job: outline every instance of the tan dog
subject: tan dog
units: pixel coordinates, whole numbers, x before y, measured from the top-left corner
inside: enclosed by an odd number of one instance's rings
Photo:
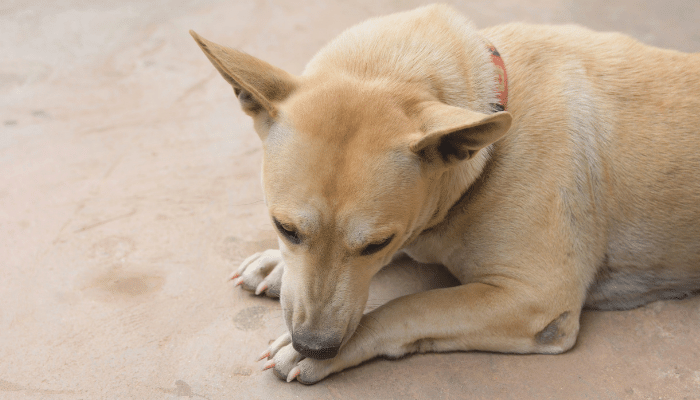
[[[398,357],[414,352],[474,350],[521,353],[561,353],[574,346],[582,308],[629,309],[658,299],[681,298],[700,290],[700,55],[651,48],[620,34],[597,33],[575,26],[550,27],[513,24],[477,31],[463,18],[446,6],[433,6],[370,20],[344,32],[314,57],[301,77],[291,75],[249,55],[207,41],[191,33],[206,55],[233,88],[243,108],[253,119],[264,148],[263,184],[271,219],[279,233],[279,248],[249,257],[232,277],[246,289],[280,297],[289,333],[276,340],[263,355],[279,377],[308,384],[377,356]],[[463,285],[401,297],[363,316],[370,280],[400,250],[421,262],[444,264]]]

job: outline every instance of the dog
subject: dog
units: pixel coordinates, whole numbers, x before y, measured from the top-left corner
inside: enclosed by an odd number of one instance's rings
[[[279,250],[267,250],[246,259],[230,278],[245,289],[280,299],[288,332],[273,342],[261,357],[279,378],[308,384],[377,356],[396,358],[412,353],[480,350],[513,353],[562,353],[575,346],[582,309],[625,310],[661,299],[678,299],[700,292],[700,55],[649,47],[619,33],[597,33],[578,26],[541,26],[516,23],[476,31],[470,22],[448,6],[434,5],[366,21],[342,33],[312,58],[301,76],[294,76],[248,54],[210,42],[190,32],[209,60],[231,86],[262,141],[264,198],[279,239]],[[400,297],[363,316],[371,278],[400,251],[420,262],[443,264],[462,284]]]

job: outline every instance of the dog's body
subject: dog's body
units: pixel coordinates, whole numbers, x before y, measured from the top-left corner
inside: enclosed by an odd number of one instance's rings
[[[280,250],[251,256],[234,275],[245,288],[280,296],[289,330],[264,353],[278,376],[310,383],[376,356],[398,357],[411,352],[473,350],[525,353],[560,353],[575,345],[581,308],[628,309],[659,299],[684,297],[700,289],[700,55],[655,49],[619,34],[595,33],[580,27],[549,27],[514,24],[477,31],[446,6],[432,6],[365,22],[343,33],[312,60],[303,75],[297,78],[248,55],[210,43],[192,34],[215,66],[233,86],[245,111],[253,117],[265,150],[263,179],[267,205],[280,235]],[[463,285],[403,297],[362,316],[371,277],[401,249],[417,261],[444,264]],[[498,91],[495,70],[487,48],[489,40],[500,51],[508,76],[507,111],[496,111]]]

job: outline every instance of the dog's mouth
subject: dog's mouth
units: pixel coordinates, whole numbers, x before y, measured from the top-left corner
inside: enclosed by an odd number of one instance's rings
[[[313,348],[312,344],[311,346],[299,343],[293,340],[292,342],[294,349],[302,355],[306,357],[314,359],[321,360],[329,359],[335,357],[338,353],[340,346],[336,346],[321,348]]]
[[[322,333],[315,334],[313,333],[292,333],[292,342],[293,348],[303,356],[306,357],[319,360],[325,360],[335,357],[341,349],[352,337],[357,329],[359,318],[354,316],[347,326],[343,335],[339,335],[334,339]]]
[[[335,357],[338,353],[344,341],[339,338],[330,337],[322,334],[320,335],[312,333],[305,332],[301,333],[292,333],[292,344],[294,349],[299,353],[305,357],[321,360],[329,359]]]

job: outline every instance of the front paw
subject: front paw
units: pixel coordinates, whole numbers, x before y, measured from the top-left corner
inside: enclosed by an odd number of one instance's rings
[[[281,379],[290,382],[295,379],[303,384],[313,384],[319,381],[335,371],[333,368],[335,359],[319,360],[304,357],[293,348],[290,335],[286,333],[279,338],[261,355],[260,359],[267,358],[268,360],[262,370],[272,369],[275,375]]]
[[[241,285],[245,290],[254,291],[256,295],[264,294],[270,297],[279,298],[281,289],[282,276],[284,271],[284,262],[279,250],[267,250],[261,253],[257,253],[249,257],[241,263],[240,267],[230,276],[230,279],[235,280],[235,286]]]

